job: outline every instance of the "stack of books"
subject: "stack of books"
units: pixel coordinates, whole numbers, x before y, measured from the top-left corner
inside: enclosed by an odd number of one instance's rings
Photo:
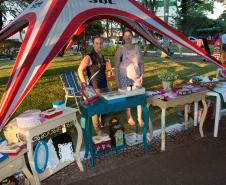
[[[45,118],[50,119],[55,117],[63,113],[63,111],[62,110],[58,110],[54,108],[52,108],[47,110],[43,112],[42,111],[42,116]]]
[[[25,147],[24,143],[8,143],[8,144],[0,146],[0,153],[5,153],[9,155],[10,156],[14,156],[20,153],[20,151],[24,149]]]
[[[129,146],[131,146],[142,143],[143,141],[143,134],[131,133],[127,133],[129,134],[125,134],[126,145],[127,144]]]
[[[111,149],[112,145],[111,144],[111,139],[108,134],[104,134],[104,133],[100,135],[98,135],[93,137],[94,147],[97,153],[98,152],[104,150]]]

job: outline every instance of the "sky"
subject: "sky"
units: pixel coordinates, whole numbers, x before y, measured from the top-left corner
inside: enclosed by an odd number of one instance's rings
[[[223,12],[225,8],[222,4],[223,3],[214,2],[214,9],[213,14],[209,13],[208,12],[207,17],[213,19],[217,19]]]

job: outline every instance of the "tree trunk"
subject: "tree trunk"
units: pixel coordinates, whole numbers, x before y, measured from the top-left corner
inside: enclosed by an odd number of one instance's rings
[[[3,27],[3,15],[1,11],[0,12],[0,29],[4,28]]]
[[[123,34],[125,31],[125,26],[122,24],[120,24],[120,27]]]
[[[106,23],[106,30],[107,36],[107,40],[109,40],[109,20],[107,18]]]

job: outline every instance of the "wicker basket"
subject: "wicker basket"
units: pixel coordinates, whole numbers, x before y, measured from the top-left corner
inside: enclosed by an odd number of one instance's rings
[[[215,85],[216,87],[217,81],[211,82],[203,82],[193,81],[192,83],[197,86],[205,87],[211,90],[214,89]]]

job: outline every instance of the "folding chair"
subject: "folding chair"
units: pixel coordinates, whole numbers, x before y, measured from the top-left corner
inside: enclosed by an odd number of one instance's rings
[[[65,105],[67,102],[68,98],[74,98],[76,103],[76,108],[78,109],[79,113],[81,113],[79,105],[79,101],[80,103],[82,96],[81,98],[79,87],[77,80],[76,73],[73,71],[69,71],[62,74],[61,73],[60,78],[62,82],[63,88],[65,92]]]

